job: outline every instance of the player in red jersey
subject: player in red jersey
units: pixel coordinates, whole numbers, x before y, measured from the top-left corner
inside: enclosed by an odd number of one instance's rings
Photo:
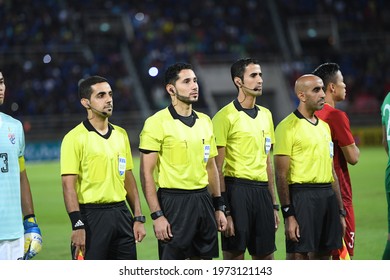
[[[335,108],[337,103],[344,100],[346,96],[346,86],[339,65],[335,63],[324,63],[317,67],[312,73],[321,78],[324,84],[324,90],[326,95],[325,100],[326,104],[322,110],[316,111],[317,116],[328,123],[331,130],[332,140],[334,144],[334,166],[338,179],[344,206],[346,213],[346,230],[344,240],[351,258],[354,254],[355,230],[355,220],[352,199],[352,188],[351,181],[348,169],[348,164],[355,165],[358,161],[360,153],[359,148],[356,146],[355,141],[351,132],[349,119],[346,113],[340,110]],[[339,251],[334,251],[332,255],[333,259],[340,259]]]

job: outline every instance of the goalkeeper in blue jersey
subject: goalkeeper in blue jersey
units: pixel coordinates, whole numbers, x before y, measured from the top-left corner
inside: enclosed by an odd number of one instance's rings
[[[42,240],[41,233],[36,221],[29,181],[26,172],[24,158],[25,141],[23,128],[21,122],[0,111],[0,217],[1,223],[0,230],[0,260],[7,260],[30,259],[36,255],[42,248]],[[0,105],[4,104],[5,88],[6,88],[2,72],[0,69]]]

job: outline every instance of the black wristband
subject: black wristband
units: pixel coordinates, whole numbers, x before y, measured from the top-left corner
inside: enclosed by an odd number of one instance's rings
[[[284,218],[290,217],[291,216],[295,216],[295,211],[293,205],[289,204],[288,205],[284,205],[280,208],[282,208],[282,213]]]
[[[155,220],[160,217],[163,216],[164,216],[164,212],[161,210],[157,210],[159,211],[156,211],[152,213],[151,212],[151,217],[154,221]]]
[[[279,204],[274,204],[273,207],[273,209],[279,211],[280,209],[280,208]]]
[[[146,217],[142,215],[138,216],[134,216],[134,221],[137,222],[145,223],[146,221]]]
[[[214,208],[216,209],[220,207],[221,206],[225,206],[226,208],[225,204],[224,199],[222,196],[216,196],[218,197],[213,197],[212,199]]]
[[[28,218],[35,217],[35,215],[34,214],[31,214],[24,216],[23,220],[27,220]]]
[[[346,217],[346,213],[345,209],[341,209],[340,208],[339,213],[342,217]]]
[[[213,202],[214,210],[217,211],[222,211],[225,215],[226,211],[226,206],[224,200],[225,199],[221,196],[216,196],[218,197],[213,197]]]
[[[72,226],[72,230],[86,229],[85,228],[85,226],[82,220],[81,214],[80,211],[69,212],[68,214],[70,218]]]
[[[226,217],[226,206],[225,205],[222,205],[218,206],[216,209],[215,207],[215,211],[222,211],[225,215]]]
[[[226,207],[226,211],[230,211],[230,207],[228,199],[228,196],[226,191],[222,192],[221,191],[221,195],[224,200],[225,205]]]

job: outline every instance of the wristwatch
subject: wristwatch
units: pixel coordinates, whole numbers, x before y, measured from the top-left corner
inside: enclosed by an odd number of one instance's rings
[[[340,209],[339,212],[341,216],[346,217],[346,213],[345,209]]]
[[[220,205],[214,209],[216,210],[214,211],[222,211],[225,215],[226,217],[226,206],[224,205]]]
[[[164,214],[162,210],[157,210],[159,211],[156,211],[152,213],[151,212],[151,217],[154,221],[155,220],[160,217],[163,216],[164,216]]]
[[[142,215],[140,216],[136,216],[134,217],[134,221],[137,222],[145,223],[146,221],[146,217]]]
[[[274,204],[273,207],[273,209],[279,211],[280,209],[280,208],[279,204]]]

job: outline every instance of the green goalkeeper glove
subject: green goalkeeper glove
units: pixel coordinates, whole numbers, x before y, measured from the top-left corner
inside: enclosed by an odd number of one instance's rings
[[[32,214],[25,217],[23,223],[25,232],[24,233],[24,257],[23,259],[27,260],[32,258],[41,251],[42,247],[42,239],[41,232],[37,224],[36,220],[35,215]]]

